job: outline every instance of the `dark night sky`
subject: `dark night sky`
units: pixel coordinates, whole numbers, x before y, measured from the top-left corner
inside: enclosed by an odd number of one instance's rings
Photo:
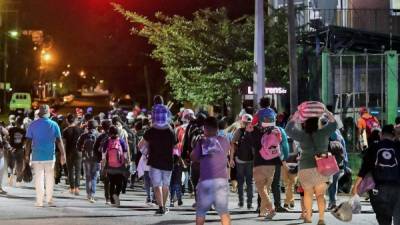
[[[150,52],[151,48],[145,39],[129,34],[130,24],[120,15],[113,10],[110,4],[111,0],[22,0],[21,9],[22,7],[21,26],[25,29],[41,29],[53,37],[59,61],[58,66],[70,63],[76,69],[84,68],[89,72],[105,78],[113,77],[124,90],[142,86],[131,82],[126,82],[126,77],[141,76],[144,60],[148,64],[151,75],[155,78],[160,77],[158,85],[163,82],[162,74],[159,64],[143,57],[143,52]],[[158,10],[170,15],[177,14],[189,16],[197,9],[210,7],[212,8],[226,6],[233,18],[244,14],[253,14],[253,0],[113,0],[120,3],[126,8],[151,17]]]

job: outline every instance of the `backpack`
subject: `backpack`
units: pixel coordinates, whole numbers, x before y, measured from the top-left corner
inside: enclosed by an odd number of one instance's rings
[[[268,127],[264,133],[261,139],[261,144],[262,146],[259,152],[261,156],[264,160],[270,160],[281,156],[280,144],[282,140],[282,135],[278,127]]]
[[[365,121],[366,125],[366,131],[368,138],[372,132],[372,129],[375,128],[380,128],[379,122],[377,121],[375,117],[372,116],[372,117],[365,119],[364,117],[363,120]]]
[[[373,176],[375,180],[382,182],[398,182],[398,181],[400,177],[400,168],[397,156],[396,155],[396,151],[394,148],[388,147],[390,148],[379,148],[376,154],[375,168],[373,171]]]
[[[243,128],[241,128],[239,129],[240,135],[237,145],[238,145],[236,155],[237,156],[239,160],[248,162],[253,160],[253,149],[252,145],[251,140],[249,140],[250,137],[245,133],[245,129]]]
[[[81,148],[84,160],[97,161],[99,160],[99,156],[95,151],[94,147],[97,137],[95,133],[91,132],[90,132],[85,135],[85,138],[83,142],[82,149]]]
[[[110,167],[115,168],[119,168],[123,167],[125,162],[125,158],[123,152],[122,146],[120,142],[120,139],[118,138],[114,139],[110,138],[108,139],[107,148],[107,165]]]

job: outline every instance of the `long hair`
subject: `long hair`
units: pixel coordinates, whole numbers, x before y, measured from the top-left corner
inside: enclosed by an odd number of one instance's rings
[[[308,134],[311,134],[317,131],[319,126],[319,118],[317,117],[310,117],[312,118],[308,118],[305,122],[303,126],[304,131]]]

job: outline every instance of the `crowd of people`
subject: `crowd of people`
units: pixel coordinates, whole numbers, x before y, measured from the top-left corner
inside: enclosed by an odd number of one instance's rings
[[[146,193],[145,204],[158,207],[155,214],[162,215],[168,213],[170,207],[183,206],[183,195],[193,193],[195,202],[192,206],[196,211],[196,224],[204,224],[207,212],[212,209],[218,212],[222,224],[231,224],[228,205],[230,191],[238,194],[238,206],[272,221],[277,212],[282,213],[295,209],[294,192],[301,195],[301,218],[306,223],[312,223],[313,199],[315,195],[318,207],[318,225],[325,225],[325,210],[338,210],[337,194],[339,190],[338,183],[349,167],[346,144],[334,115],[320,102],[304,102],[293,115],[280,114],[272,107],[270,98],[261,98],[258,111],[254,112],[250,108],[243,109],[234,122],[229,123],[225,117],[213,117],[203,111],[195,112],[190,108],[181,109],[175,118],[160,96],[155,96],[153,106],[149,114],[142,112],[127,115],[117,110],[95,115],[90,108],[85,115],[78,109],[76,114],[58,115],[46,105],[40,106],[33,117],[10,116],[9,123],[0,125],[0,194],[7,194],[2,187],[2,177],[7,169],[9,185],[20,186],[22,181],[28,182],[33,179],[29,175],[31,167],[36,193],[36,207],[43,207],[45,202],[49,207],[55,206],[53,199],[54,185],[60,183],[64,173],[71,195],[80,195],[81,179],[84,174],[86,197],[90,203],[96,202],[96,187],[99,181],[104,183],[105,204],[120,207],[120,193],[124,194],[127,188],[138,188],[137,181],[143,180],[143,188]],[[380,125],[378,120],[362,107],[357,125],[363,159],[361,168],[352,190],[351,195],[361,195],[359,188],[367,176],[372,176],[375,185],[368,193],[379,224],[400,224],[400,197],[397,193],[400,188],[400,119],[396,120],[397,125]],[[281,194],[284,189],[285,199],[282,205]],[[255,202],[253,183],[257,194]],[[326,194],[329,201],[326,206]]]

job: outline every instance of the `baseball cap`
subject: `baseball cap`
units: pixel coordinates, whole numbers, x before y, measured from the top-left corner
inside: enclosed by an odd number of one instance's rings
[[[39,108],[38,116],[41,117],[48,117],[46,118],[50,117],[50,107],[46,104],[42,105]]]
[[[248,114],[245,114],[241,116],[241,122],[245,122],[249,123],[252,122],[253,118],[252,115]]]
[[[191,109],[184,109],[182,113],[182,119],[184,119],[195,118],[194,113],[195,112]]]

